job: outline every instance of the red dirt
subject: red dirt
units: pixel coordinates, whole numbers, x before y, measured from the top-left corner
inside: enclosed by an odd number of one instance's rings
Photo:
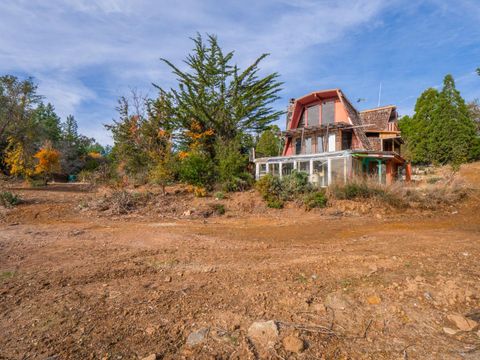
[[[4,213],[0,226],[0,359],[44,359],[51,355],[61,359],[136,359],[155,353],[161,358],[210,358],[393,359],[480,359],[480,337],[476,330],[449,335],[443,331],[443,327],[456,328],[446,318],[450,313],[466,314],[480,309],[480,210],[479,193],[475,191],[465,203],[441,212],[410,212],[406,215],[358,216],[335,216],[333,211],[308,212],[298,209],[259,211],[250,215],[201,219],[166,219],[156,215],[105,216],[95,212],[78,210],[78,204],[94,196],[74,186],[54,186],[44,189],[17,190],[26,202]],[[252,321],[273,320],[279,322],[279,336],[274,346],[266,349],[248,339],[247,331]],[[306,349],[300,353],[287,353],[281,340],[292,333],[305,341]],[[459,172],[473,187],[480,188],[480,166],[477,162]],[[191,348],[185,344],[189,333],[205,327],[210,329],[205,341]]]

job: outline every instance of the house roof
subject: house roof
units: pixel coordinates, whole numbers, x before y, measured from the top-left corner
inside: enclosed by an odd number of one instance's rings
[[[364,124],[370,124],[374,125],[373,129],[368,130],[383,130],[387,129],[390,119],[392,115],[392,112],[396,110],[396,106],[392,105],[387,105],[389,106],[385,106],[372,109],[365,110],[360,112],[360,116]]]

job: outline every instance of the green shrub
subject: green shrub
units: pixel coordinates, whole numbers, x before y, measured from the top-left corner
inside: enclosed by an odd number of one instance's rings
[[[248,189],[251,185],[253,181],[253,176],[247,171],[248,161],[248,155],[243,153],[242,152],[238,141],[234,141],[229,143],[219,143],[216,147],[216,168],[215,168],[218,178],[223,190],[227,192],[242,191]]]
[[[312,191],[313,187],[309,182],[307,173],[303,172],[292,171],[292,173],[287,175],[283,176],[281,180],[282,191],[282,195],[285,200],[290,200],[297,195],[305,193]]]
[[[180,180],[181,180],[191,185],[202,187],[210,188],[213,182],[214,178],[214,166],[212,160],[207,156],[201,153],[190,153],[187,157],[182,160],[180,164],[179,173]]]
[[[370,198],[376,196],[382,195],[386,192],[379,185],[370,183],[366,181],[359,182],[349,182],[345,184],[335,184],[330,187],[330,189],[333,194],[337,199],[346,200],[352,200],[358,198]]]
[[[327,203],[327,197],[325,191],[321,190],[320,191],[316,191],[309,193],[304,196],[303,202],[307,210],[310,210],[314,208],[322,208],[326,207]]]
[[[210,204],[211,207],[215,214],[216,213],[218,215],[224,215],[226,211],[225,206],[222,204]]]
[[[214,196],[215,198],[220,200],[225,198],[225,194],[223,192],[219,191],[217,192],[216,192]]]
[[[284,207],[284,202],[282,199],[278,198],[271,196],[273,197],[268,197],[265,199],[268,207],[271,208],[280,209]]]
[[[11,191],[2,191],[4,192],[0,192],[0,206],[2,206],[6,208],[10,208],[19,204],[21,200],[19,196],[10,192]]]

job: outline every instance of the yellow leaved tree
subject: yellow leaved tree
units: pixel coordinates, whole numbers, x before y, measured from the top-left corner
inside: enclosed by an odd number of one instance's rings
[[[31,177],[34,173],[34,168],[33,159],[26,152],[22,143],[15,140],[12,136],[8,140],[8,144],[5,153],[4,159],[5,163],[9,169],[9,173],[14,176],[19,176],[27,178]]]
[[[61,168],[60,167],[60,152],[56,150],[52,147],[51,143],[47,142],[45,144],[34,156],[37,160],[34,173],[43,176],[46,185],[54,172],[59,172]]]

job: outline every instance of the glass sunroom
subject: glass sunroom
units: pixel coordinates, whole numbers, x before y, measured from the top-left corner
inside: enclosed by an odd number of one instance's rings
[[[384,184],[393,181],[397,176],[399,165],[403,165],[404,161],[399,155],[393,152],[358,151],[352,150],[344,150],[346,151],[330,152],[315,154],[284,156],[255,159],[256,180],[267,174],[281,177],[289,174],[294,170],[307,173],[311,183],[320,187],[325,187],[334,183],[345,183],[349,179],[357,176],[373,178]]]

